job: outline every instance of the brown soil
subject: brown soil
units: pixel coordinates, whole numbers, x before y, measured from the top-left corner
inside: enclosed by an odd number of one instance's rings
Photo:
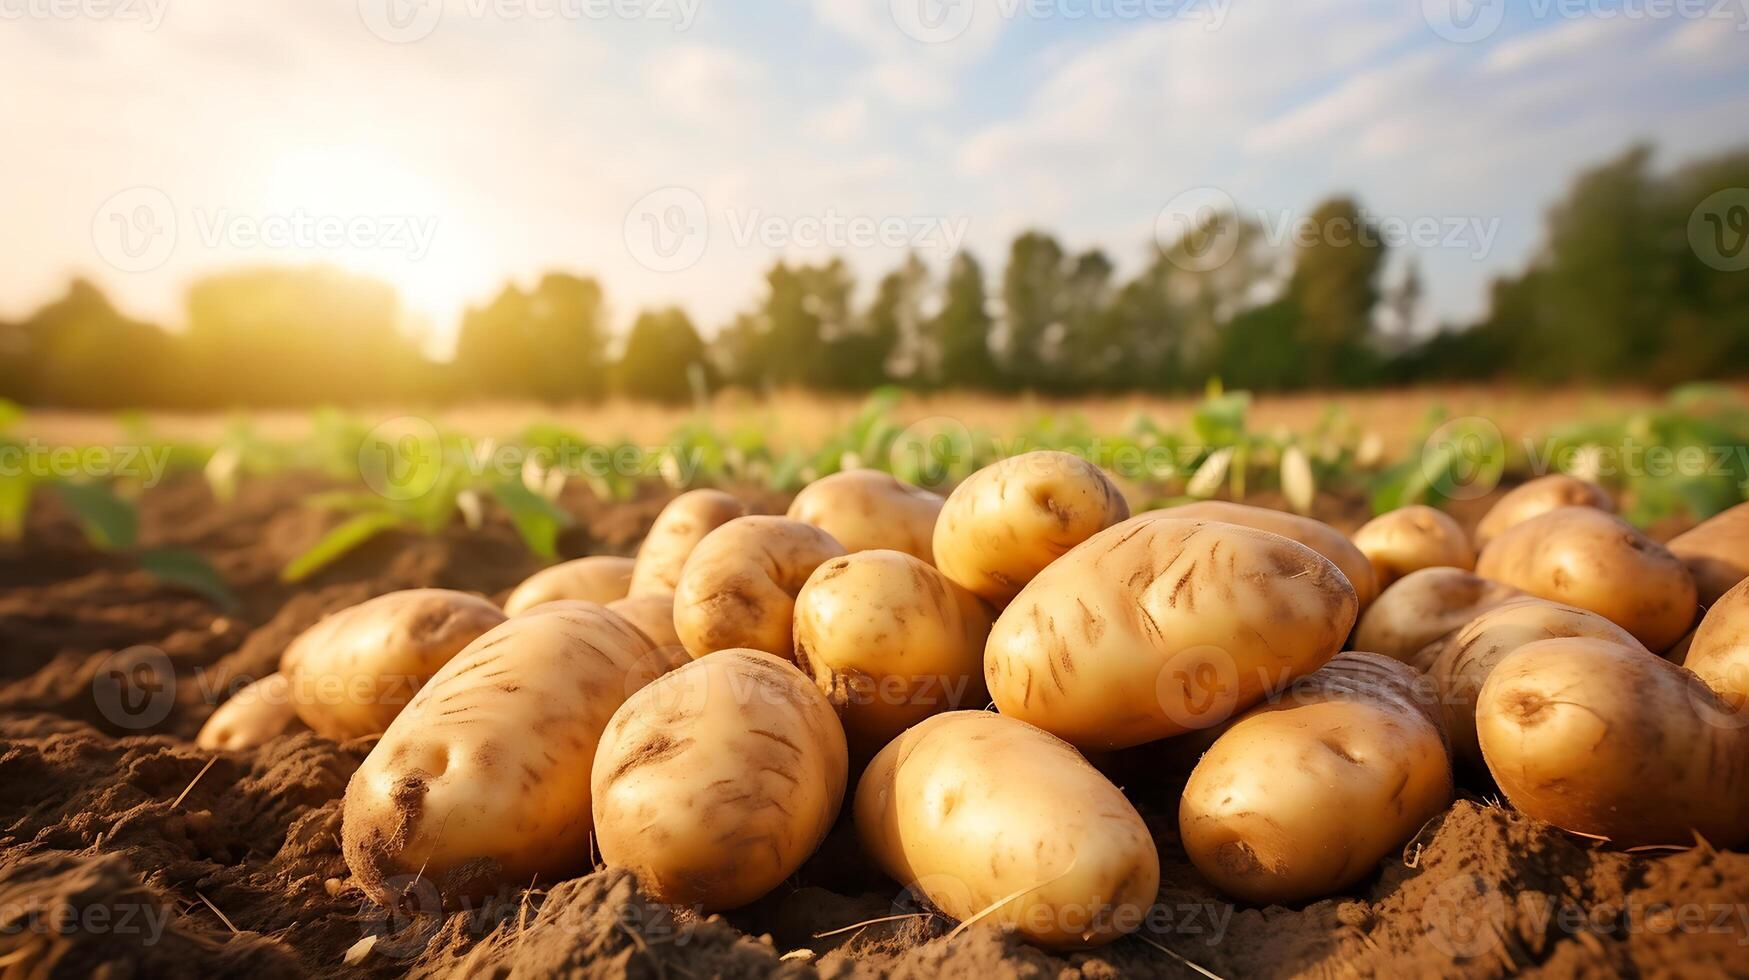
[[[375,907],[350,885],[338,842],[341,792],[371,742],[333,743],[306,732],[253,752],[217,753],[196,748],[189,739],[236,682],[271,672],[285,643],[323,614],[386,591],[432,585],[500,596],[537,566],[502,522],[432,537],[386,536],[296,588],[278,583],[277,570],[333,520],[295,506],[319,481],[285,478],[246,484],[238,500],[219,506],[198,479],[174,479],[141,502],[144,543],[198,549],[217,565],[241,601],[228,616],[137,571],[128,559],[91,551],[65,516],[40,506],[23,542],[0,553],[0,974],[24,976],[142,975],[373,976],[452,974],[698,977],[791,974],[999,977],[1385,975],[1744,975],[1749,972],[1749,855],[1700,849],[1622,853],[1567,835],[1491,803],[1492,787],[1480,783],[1351,894],[1293,909],[1232,906],[1200,881],[1176,842],[1176,798],[1190,753],[1147,747],[1099,760],[1130,793],[1156,833],[1164,865],[1159,903],[1142,933],[1089,954],[1049,955],[985,926],[947,940],[952,923],[930,913],[863,862],[845,820],[787,888],[727,917],[701,917],[651,904],[621,871],[505,892],[476,908],[443,914],[433,899],[394,913]],[[667,496],[654,487],[632,504],[604,506],[580,492],[564,501],[579,523],[561,542],[567,554],[630,553]],[[175,688],[117,703],[109,671],[158,650],[175,670]],[[1319,516],[1350,527],[1361,517],[1359,501],[1326,501]],[[785,501],[755,492],[755,509],[776,512]]]

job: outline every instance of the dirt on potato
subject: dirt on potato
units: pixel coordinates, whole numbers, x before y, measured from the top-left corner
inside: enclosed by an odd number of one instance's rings
[[[1155,834],[1163,864],[1160,897],[1139,934],[1086,954],[1050,955],[984,924],[958,932],[862,859],[846,818],[793,880],[750,908],[712,917],[650,903],[621,870],[506,889],[468,909],[442,908],[434,893],[414,887],[404,908],[380,909],[352,885],[339,845],[341,794],[372,740],[337,743],[303,732],[247,753],[200,750],[191,740],[206,716],[242,682],[272,672],[286,643],[324,614],[396,588],[447,587],[501,597],[537,566],[502,520],[430,537],[386,535],[296,587],[278,581],[279,569],[335,520],[297,506],[321,481],[284,477],[246,482],[236,501],[218,504],[198,478],[173,479],[141,499],[143,543],[194,549],[213,561],[239,599],[232,611],[158,583],[124,558],[91,550],[67,516],[39,505],[22,541],[0,551],[0,976],[307,976],[548,975],[700,978],[721,976],[1218,977],[1467,975],[1722,976],[1749,974],[1749,855],[1698,848],[1624,852],[1552,829],[1500,805],[1495,788],[1472,778],[1455,804],[1350,893],[1297,908],[1255,908],[1226,902],[1200,880],[1176,841],[1177,798],[1195,749],[1158,743],[1095,760],[1129,793]],[[562,502],[579,520],[560,542],[564,554],[630,554],[669,494],[652,486],[633,502],[606,505],[577,489]],[[1324,500],[1317,515],[1350,530],[1366,516],[1359,500]],[[743,492],[755,513],[783,513],[782,496]],[[1461,506],[1458,519],[1472,525],[1487,500]],[[154,690],[137,679],[174,676]]]

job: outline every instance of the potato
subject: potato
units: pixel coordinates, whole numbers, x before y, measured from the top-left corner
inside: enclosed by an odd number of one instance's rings
[[[514,617],[549,601],[574,600],[602,604],[626,597],[634,564],[633,559],[611,556],[591,556],[564,562],[539,571],[519,584],[504,601],[504,612]]]
[[[946,914],[962,921],[987,912],[980,921],[1013,926],[1028,940],[1046,948],[1064,950],[1104,945],[1137,928],[1155,899],[1159,882],[1159,858],[1150,832],[1126,797],[1068,744],[1020,720],[984,711],[957,711],[930,717],[902,734],[876,756],[860,780],[854,802],[854,822],[865,851],[892,877]]]
[[[1731,508],[1672,538],[1666,547],[1688,567],[1696,582],[1702,605],[1711,606],[1738,583],[1749,577],[1749,502]]]
[[[1425,670],[1437,688],[1455,759],[1478,769],[1484,766],[1476,734],[1476,705],[1480,690],[1491,672],[1505,656],[1528,644],[1553,638],[1586,637],[1615,643],[1634,649],[1643,649],[1636,639],[1621,627],[1595,613],[1533,597],[1515,598],[1484,612],[1458,630],[1426,647],[1411,663]]]
[[[606,608],[625,619],[651,639],[657,647],[677,647],[681,646],[674,624],[673,596],[664,594],[647,594],[632,596],[604,604]]]
[[[688,660],[677,650],[659,650],[626,621],[599,606],[570,602],[514,618],[479,638],[440,671],[389,728],[352,777],[345,794],[342,829],[343,854],[357,882],[378,903],[393,904],[415,873],[435,882],[445,897],[483,897],[504,884],[525,884],[537,876],[549,883],[590,867],[590,767],[604,728],[626,698],[655,678]]]
[[[700,541],[713,530],[747,513],[745,506],[733,496],[715,489],[698,489],[681,494],[668,503],[657,517],[639,549],[630,585],[629,595],[664,594],[671,595],[676,592],[685,561]]]
[[[847,755],[843,733],[828,701],[798,668],[760,651],[730,649],[685,665],[629,698],[611,720],[594,759],[591,781],[597,840],[604,862],[633,869],[646,893],[658,901],[710,911],[738,907],[758,899],[790,877],[820,844],[839,813],[847,778]]]
[[[1664,650],[1678,642],[1696,618],[1697,600],[1694,579],[1680,560],[1621,518],[1591,507],[1564,507],[1514,525],[1492,541],[1480,556],[1476,573],[1537,596],[1599,613],[1628,630],[1649,650]]]
[[[1310,548],[1336,565],[1353,585],[1362,611],[1373,602],[1379,590],[1371,560],[1336,528],[1314,519],[1262,507],[1209,500],[1147,512],[1145,516],[1159,516],[1220,522],[1255,528],[1286,537]]]
[[[1121,748],[1217,724],[1335,656],[1354,623],[1358,603],[1351,583],[1334,564],[1308,547],[1275,534],[1233,524],[1143,516],[1099,533],[1037,575],[997,619],[985,650],[985,676],[991,695],[1002,713],[1024,720],[1088,750]]]
[[[196,736],[196,745],[206,749],[241,750],[256,748],[282,735],[307,730],[307,726],[298,718],[292,698],[289,678],[284,673],[274,672],[240,689],[211,714]]]
[[[1749,840],[1749,730],[1734,722],[1729,709],[1696,675],[1642,650],[1584,636],[1529,643],[1503,658],[1483,685],[1477,705],[1477,733],[1485,762],[1506,797],[1522,812],[1574,833],[1603,837],[1620,846],[1693,843],[1696,831],[1715,846],[1733,849]]]
[[[1224,893],[1261,905],[1295,903],[1336,892],[1373,873],[1384,856],[1398,850],[1427,821],[1450,805],[1454,790],[1451,762],[1436,705],[1417,672],[1398,661],[1374,653],[1342,653],[1271,702],[1248,711],[1218,738],[1193,771],[1180,800],[1179,829],[1185,852],[1201,874]]]
[[[337,740],[382,734],[425,682],[470,642],[505,621],[504,613],[487,600],[468,593],[433,588],[392,592],[327,616],[296,638],[282,656],[281,671],[287,675],[299,719],[319,734]]]
[[[1474,544],[1478,553],[1485,549],[1489,543],[1510,528],[1555,509],[1572,506],[1587,507],[1611,513],[1615,511],[1614,503],[1606,491],[1594,483],[1563,474],[1552,474],[1528,481],[1503,495],[1482,518],[1475,529]]]
[[[1431,567],[1452,567],[1468,570],[1474,569],[1476,554],[1463,528],[1447,514],[1428,506],[1412,505],[1382,514],[1363,525],[1354,535],[1353,543],[1371,561],[1378,587],[1382,590],[1410,572]]]
[[[946,500],[938,495],[900,481],[888,474],[870,469],[854,469],[826,476],[802,489],[794,499],[786,515],[791,519],[816,526],[833,536],[849,552],[883,549],[900,551],[933,564],[933,537],[935,524]]]
[[[1523,594],[1520,590],[1482,578],[1461,568],[1433,567],[1407,574],[1384,591],[1361,618],[1352,643],[1355,649],[1384,655],[1407,662],[1428,645],[1459,628],[1486,610]]]
[[[1109,477],[1094,464],[1063,452],[1035,451],[1003,459],[972,474],[949,495],[934,529],[933,548],[936,566],[953,582],[1000,608],[1045,567],[1096,533],[1129,517],[1128,505]]]
[[[1710,609],[1695,632],[1683,663],[1734,709],[1742,712],[1749,703],[1749,583],[1740,583],[1723,595]]]
[[[687,652],[695,659],[724,649],[751,648],[789,659],[793,656],[792,622],[795,596],[819,564],[846,552],[829,534],[813,526],[785,518],[766,516],[750,516],[734,519],[708,534],[687,560],[674,601],[676,631]]]
[[[984,603],[917,557],[893,550],[871,550],[833,559],[818,567],[798,594],[795,611],[795,658],[838,710],[854,757],[864,760],[906,728],[932,714],[958,707],[982,707],[987,701],[982,672],[984,647],[993,617]]]

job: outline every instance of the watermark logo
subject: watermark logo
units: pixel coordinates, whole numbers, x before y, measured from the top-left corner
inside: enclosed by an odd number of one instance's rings
[[[1695,254],[1703,263],[1719,271],[1736,272],[1749,269],[1749,189],[1735,187],[1721,190],[1707,197],[1691,213],[1687,228],[1688,241]]]
[[[152,728],[167,718],[175,703],[176,674],[168,655],[153,646],[135,646],[110,654],[98,666],[92,678],[93,699],[101,716],[117,727],[136,731]]]
[[[165,264],[173,254],[177,243],[177,215],[175,205],[167,193],[155,187],[137,186],[116,193],[101,204],[93,217],[91,228],[92,239],[100,258],[121,272],[142,273],[154,270]]]
[[[975,14],[975,0],[890,0],[889,6],[892,19],[901,32],[914,40],[928,44],[938,44],[952,41],[962,36],[971,25]]]
[[[1175,264],[1187,271],[1204,272],[1218,268],[1233,258],[1238,248],[1238,206],[1231,196],[1218,188],[1200,187],[1184,191],[1173,197],[1157,215],[1155,223],[1155,240]]]
[[[626,214],[623,225],[623,238],[634,259],[650,270],[665,273],[677,272],[691,267],[701,259],[709,241],[709,217],[704,199],[690,188],[670,186],[650,192],[639,199]]]
[[[969,427],[956,417],[933,416],[911,423],[894,438],[888,450],[889,470],[903,482],[934,491],[941,491],[952,483],[956,474],[968,466],[974,452],[973,437]]]
[[[1456,43],[1474,43],[1492,36],[1503,24],[1505,12],[1505,0],[1421,0],[1422,14],[1429,27],[1441,38]]]
[[[1187,731],[1201,730],[1222,723],[1234,715],[1238,708],[1241,695],[1237,660],[1226,650],[1214,645],[1196,645],[1174,655],[1156,677],[1156,696],[1166,718]]]
[[[1496,424],[1486,418],[1470,416],[1447,421],[1432,432],[1422,446],[1419,467],[1423,484],[1446,499],[1457,500],[1477,499],[1493,491],[1499,484],[1505,471],[1506,459],[1504,437]]]
[[[388,906],[380,906],[367,900],[361,906],[359,916],[365,938],[375,937],[371,952],[394,960],[405,961],[421,954],[444,921],[444,910],[438,890],[432,882],[418,875],[401,875],[388,878],[384,883],[384,888],[399,899]]]
[[[443,447],[441,437],[434,424],[423,417],[403,416],[386,421],[372,428],[361,441],[357,455],[358,469],[364,483],[374,492],[390,501],[409,501],[422,497],[434,489],[443,471]]]
[[[1472,959],[1492,952],[1499,945],[1506,918],[1506,900],[1496,888],[1475,874],[1454,876],[1439,884],[1426,899],[1422,908],[1422,924],[1429,942],[1441,953],[1456,960]]]
[[[436,30],[443,17],[445,0],[359,0],[359,13],[364,24],[371,33],[384,41],[395,44],[406,44],[424,40]]]

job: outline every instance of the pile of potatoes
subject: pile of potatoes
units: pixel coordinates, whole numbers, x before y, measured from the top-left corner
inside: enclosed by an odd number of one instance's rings
[[[1105,944],[1140,926],[1159,889],[1160,857],[1137,808],[1089,758],[1174,738],[1203,749],[1178,802],[1183,850],[1208,883],[1257,904],[1302,902],[1353,886],[1452,802],[1456,772],[1490,775],[1515,807],[1565,829],[1627,845],[1707,841],[1736,847],[1749,837],[1749,513],[1732,511],[1662,547],[1614,515],[1602,489],[1564,475],[1533,481],[1504,496],[1471,535],[1444,513],[1419,505],[1381,515],[1351,537],[1310,518],[1213,501],[1132,515],[1116,484],[1096,466],[1067,453],[1031,452],[985,467],[944,498],[871,471],[840,472],[804,489],[785,516],[756,515],[719,490],[689,491],[663,509],[635,558],[587,557],[539,572],[497,604],[443,589],[391,593],[326,618],[287,647],[279,671],[220,707],[200,737],[204,746],[240,749],[304,727],[331,738],[378,738],[346,790],[341,843],[356,883],[377,902],[394,904],[422,877],[456,900],[586,873],[599,862],[631,868],[655,899],[707,911],[745,906],[779,887],[819,848],[847,802],[862,851],[884,872],[951,918],[1002,924],[1046,949]]]

